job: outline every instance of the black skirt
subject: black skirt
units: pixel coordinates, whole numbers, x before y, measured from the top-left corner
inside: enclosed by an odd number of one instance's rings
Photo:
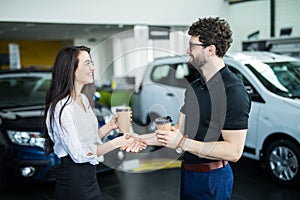
[[[55,191],[57,200],[66,200],[70,199],[83,200],[102,200],[101,193],[98,183],[96,173],[96,166],[92,165],[89,163],[76,163],[68,156],[65,157],[61,158],[61,164],[58,170],[56,180],[56,184]]]

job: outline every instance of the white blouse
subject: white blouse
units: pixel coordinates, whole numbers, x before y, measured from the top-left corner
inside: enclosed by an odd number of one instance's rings
[[[54,153],[59,157],[63,157],[69,155],[75,163],[84,163],[88,162],[91,164],[96,165],[103,160],[103,156],[97,157],[97,145],[102,143],[102,142],[98,135],[98,122],[96,116],[85,95],[81,94],[82,100],[85,110],[83,110],[71,97],[63,110],[61,117],[61,125],[59,119],[59,114],[62,107],[68,99],[67,97],[63,99],[58,102],[55,108],[53,124],[53,131],[51,132],[49,111],[48,110],[46,124],[48,129],[50,138],[54,143]],[[88,156],[88,153],[93,155]]]

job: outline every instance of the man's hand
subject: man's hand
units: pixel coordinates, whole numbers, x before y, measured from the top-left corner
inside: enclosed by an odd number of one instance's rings
[[[141,139],[139,135],[134,133],[125,133],[124,136],[120,136],[125,138],[125,140],[123,144],[120,148],[122,150],[126,150],[128,152],[134,152],[136,153],[141,151],[145,149],[146,149],[147,145],[145,141],[142,139]]]
[[[158,130],[155,132],[156,134],[157,139],[162,145],[173,149],[177,148],[179,143],[183,137],[183,134],[178,130],[180,129],[174,129],[176,128],[172,127],[172,131],[168,131]]]

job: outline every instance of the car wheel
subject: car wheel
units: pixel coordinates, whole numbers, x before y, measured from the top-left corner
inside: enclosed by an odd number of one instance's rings
[[[300,171],[299,167],[300,159],[300,150],[299,145],[297,145],[293,142],[289,140],[282,139],[274,141],[267,146],[265,153],[264,160],[264,164],[268,173],[274,181],[280,184],[290,186],[298,184],[300,181]]]

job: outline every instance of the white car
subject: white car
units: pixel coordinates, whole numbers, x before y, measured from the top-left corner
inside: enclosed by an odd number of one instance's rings
[[[299,167],[300,161],[300,61],[295,58],[289,57],[268,52],[240,52],[242,53],[227,54],[224,58],[226,64],[243,82],[252,99],[252,104],[249,121],[249,126],[243,156],[253,159],[261,161],[263,167],[276,182],[286,185],[294,185],[300,182],[300,171]],[[147,66],[143,80],[138,90],[133,95],[132,100],[133,120],[136,124],[140,124],[147,127],[150,131],[154,128],[153,123],[154,118],[167,115],[172,117],[174,123],[176,123],[179,112],[184,100],[184,91],[189,82],[195,78],[196,72],[188,67],[187,61],[189,56],[175,56],[173,57],[166,57],[155,60]]]

